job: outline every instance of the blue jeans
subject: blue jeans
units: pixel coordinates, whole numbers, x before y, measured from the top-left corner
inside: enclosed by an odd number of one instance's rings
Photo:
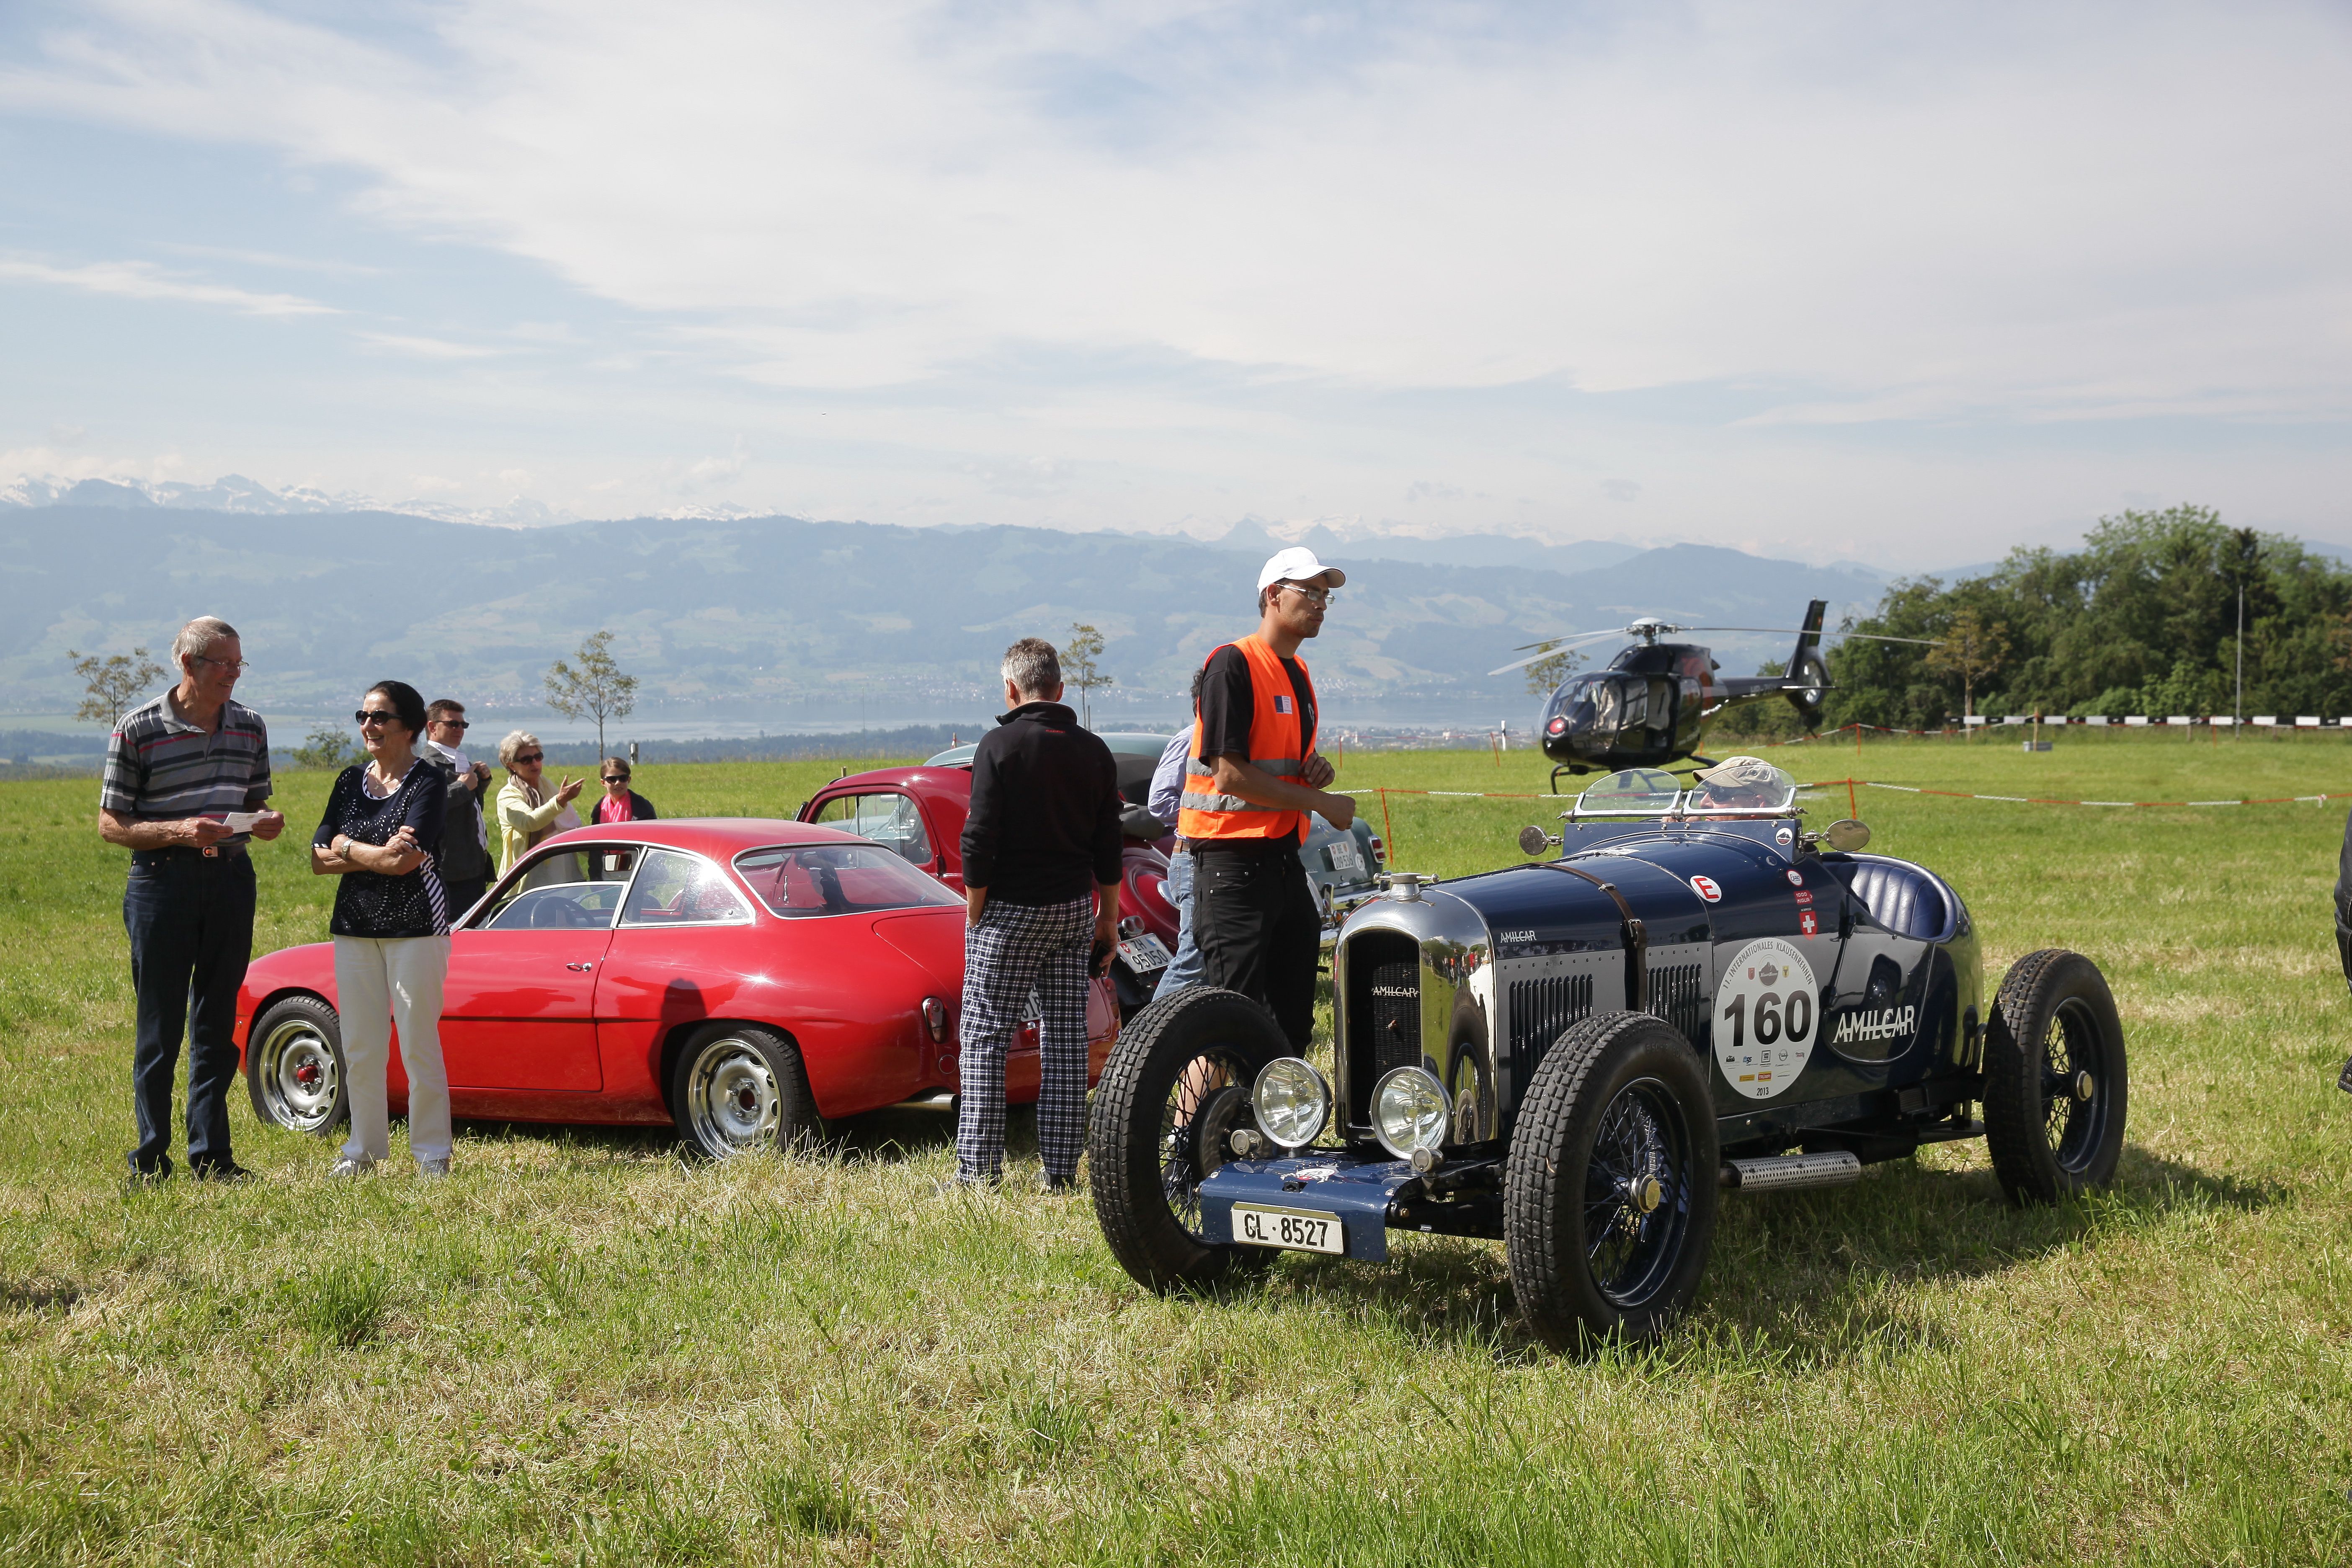
[[[1167,892],[1180,911],[1180,924],[1177,947],[1169,966],[1162,972],[1153,1000],[1171,996],[1189,985],[1199,984],[1203,974],[1203,960],[1195,938],[1193,884],[1197,858],[1191,852],[1181,852],[1169,857],[1169,872],[1166,881]]]
[[[137,1009],[132,1082],[139,1143],[128,1157],[134,1173],[169,1174],[173,1089],[184,1034],[190,1048],[186,1116],[188,1161],[197,1172],[232,1164],[226,1097],[239,1064],[234,1028],[237,995],[248,964],[256,905],[256,879],[249,856],[235,853],[209,858],[193,850],[134,851],[123,903]]]

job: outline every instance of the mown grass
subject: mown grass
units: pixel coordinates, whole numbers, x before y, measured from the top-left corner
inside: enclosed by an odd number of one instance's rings
[[[833,1156],[695,1166],[656,1133],[463,1124],[452,1179],[327,1183],[328,1144],[260,1130],[238,1101],[238,1156],[265,1176],[247,1187],[123,1188],[130,1015],[117,854],[97,842],[88,780],[0,787],[0,1562],[485,1563],[538,1562],[1638,1563],[2332,1563],[2352,1560],[2352,1103],[2332,1088],[2348,1036],[2326,905],[2344,808],[2072,810],[1861,792],[1880,847],[1943,869],[1972,904],[1992,963],[2053,943],[2092,953],[2116,984],[2133,1047],[2133,1132],[2117,1188],[2064,1210],[2008,1210],[1973,1147],[1875,1168],[1858,1187],[1728,1205],[1698,1310],[1659,1351],[1577,1362],[1548,1354],[1518,1328],[1497,1247],[1409,1237],[1387,1266],[1286,1258],[1258,1285],[1212,1299],[1149,1297],[1111,1263],[1082,1201],[931,1195],[949,1162],[942,1121],[908,1115],[854,1127]],[[2341,738],[2068,737],[2045,756],[1985,740],[1780,750],[1798,774],[2116,799],[2352,792]],[[1392,796],[1389,821],[1400,867],[1454,875],[1517,859],[1510,835],[1558,804]],[[644,768],[639,786],[667,812],[788,813],[831,765]],[[1528,757],[1351,754],[1342,782],[1356,788],[1539,789]],[[320,936],[328,893],[289,842],[261,852],[264,948]],[[307,826],[327,781],[295,775],[281,803]]]

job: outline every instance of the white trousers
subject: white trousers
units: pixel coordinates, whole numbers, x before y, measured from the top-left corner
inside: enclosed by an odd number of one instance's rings
[[[438,1030],[451,942],[447,935],[377,939],[337,935],[333,940],[339,1018],[352,1130],[341,1154],[355,1160],[378,1161],[388,1157],[388,1073],[392,1029],[396,1026],[408,1083],[408,1116],[411,1152],[418,1161],[448,1159],[452,1151],[450,1103]]]

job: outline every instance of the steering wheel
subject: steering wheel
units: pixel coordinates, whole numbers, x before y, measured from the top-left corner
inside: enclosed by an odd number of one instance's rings
[[[536,930],[559,929],[589,929],[597,923],[594,913],[584,909],[575,900],[556,895],[553,889],[544,891],[530,911],[530,927]]]

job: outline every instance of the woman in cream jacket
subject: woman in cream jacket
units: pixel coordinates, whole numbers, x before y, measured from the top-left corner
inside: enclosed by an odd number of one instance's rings
[[[544,752],[539,738],[530,732],[519,731],[508,734],[499,743],[499,759],[510,775],[496,796],[496,816],[499,843],[499,875],[502,878],[529,849],[555,832],[583,825],[571,804],[581,792],[584,781],[566,779],[551,795],[542,791]]]

